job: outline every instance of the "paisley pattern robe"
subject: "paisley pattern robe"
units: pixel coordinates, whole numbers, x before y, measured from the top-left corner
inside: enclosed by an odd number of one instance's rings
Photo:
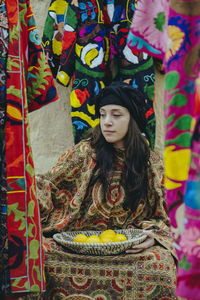
[[[118,152],[114,171],[108,176],[109,186],[105,202],[103,197],[102,186],[98,181],[93,187],[89,185],[95,164],[95,151],[91,146],[89,140],[83,140],[62,155],[57,164],[47,174],[37,176],[37,189],[42,221],[46,262],[47,290],[44,294],[28,297],[28,299],[53,299],[57,297],[61,299],[76,299],[80,297],[91,299],[99,298],[108,299],[175,299],[176,271],[174,260],[176,254],[172,245],[172,238],[169,229],[169,220],[165,208],[162,161],[155,152],[151,151],[150,164],[148,172],[148,194],[149,204],[143,198],[135,211],[124,210],[123,205],[125,197],[124,189],[121,184],[121,176],[124,163],[124,151]],[[55,232],[82,230],[104,230],[109,228],[118,229],[131,227],[149,230],[155,233],[156,245],[137,254],[122,254],[108,257],[84,255],[73,253],[55,242],[52,237]],[[156,212],[151,215],[152,210]]]

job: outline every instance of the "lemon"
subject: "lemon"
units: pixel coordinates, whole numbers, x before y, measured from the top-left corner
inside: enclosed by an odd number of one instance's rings
[[[83,234],[78,234],[74,237],[73,242],[84,243],[86,242],[88,238],[86,238],[88,237]]]
[[[125,235],[121,234],[116,234],[113,240],[113,242],[117,242],[126,241],[127,239]]]
[[[116,234],[114,230],[108,229],[110,230],[107,230],[103,231],[100,235],[100,239],[104,238],[104,237],[108,238],[108,236],[111,240],[112,239],[114,238]]]
[[[112,240],[114,240],[112,236],[106,235],[108,236],[102,236],[100,239],[102,243],[109,243],[114,241]]]
[[[86,242],[89,243],[101,243],[100,238],[96,235],[90,235],[92,236],[88,237]]]

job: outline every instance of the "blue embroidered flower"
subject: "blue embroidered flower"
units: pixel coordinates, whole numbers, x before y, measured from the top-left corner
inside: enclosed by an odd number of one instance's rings
[[[29,37],[31,42],[32,42],[36,45],[40,45],[41,44],[41,40],[38,33],[37,29],[33,29],[35,30],[31,31]]]
[[[100,90],[100,89],[98,85],[98,83],[99,82],[95,81],[95,86],[94,91],[96,96],[99,92]]]
[[[83,122],[79,121],[74,121],[73,124],[77,126],[77,130],[83,130],[85,126],[87,129],[87,127]]]
[[[97,8],[95,4],[91,2],[93,2],[95,1],[90,2],[88,1],[87,0],[87,4],[86,4],[82,2],[79,3],[79,4],[81,19],[82,22],[86,21],[89,17],[93,20],[95,19],[97,11]]]
[[[138,88],[138,84],[137,86],[135,78],[132,83],[132,85],[134,88]]]
[[[183,86],[183,90],[188,94],[190,93],[194,94],[195,90],[195,82],[193,81],[187,80],[188,84],[187,84]]]

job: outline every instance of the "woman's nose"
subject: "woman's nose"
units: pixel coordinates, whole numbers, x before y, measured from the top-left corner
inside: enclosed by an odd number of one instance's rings
[[[110,116],[106,116],[105,121],[104,119],[104,124],[107,125],[111,125],[112,123],[111,117]]]

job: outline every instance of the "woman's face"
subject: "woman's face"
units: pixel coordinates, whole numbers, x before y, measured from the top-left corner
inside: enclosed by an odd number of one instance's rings
[[[123,148],[123,140],[127,133],[130,119],[130,114],[127,108],[123,107],[119,105],[110,104],[104,106],[100,108],[100,127],[103,135],[105,139],[108,143],[112,143],[116,145],[114,146],[118,148]]]

